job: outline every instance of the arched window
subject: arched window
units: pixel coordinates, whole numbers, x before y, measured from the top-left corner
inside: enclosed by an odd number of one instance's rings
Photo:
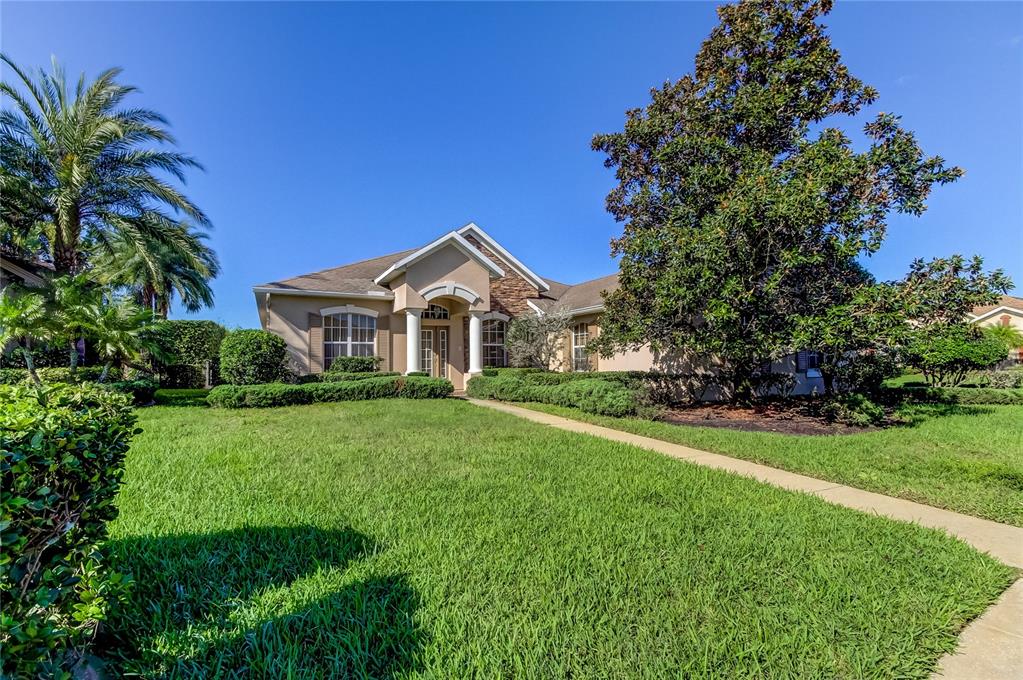
[[[579,323],[574,326],[572,332],[572,371],[590,371],[591,367],[586,347],[589,338],[588,327],[586,323]]]
[[[441,305],[431,303],[426,310],[421,313],[421,318],[425,319],[444,320],[449,319],[449,310]]]
[[[324,314],[323,321],[324,369],[328,369],[335,358],[339,356],[375,356],[375,341],[376,319],[369,315],[353,313]]]
[[[506,322],[500,319],[483,319],[482,324],[482,358],[484,367],[507,367],[507,352],[505,346],[505,339],[507,326]]]

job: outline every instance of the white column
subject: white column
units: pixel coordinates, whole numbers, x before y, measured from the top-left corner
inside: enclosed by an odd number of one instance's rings
[[[469,327],[469,374],[479,374],[482,370],[482,313],[478,312],[470,312]]]
[[[406,373],[419,371],[421,355],[420,350],[420,341],[421,337],[420,328],[420,318],[421,310],[410,309],[406,311]]]

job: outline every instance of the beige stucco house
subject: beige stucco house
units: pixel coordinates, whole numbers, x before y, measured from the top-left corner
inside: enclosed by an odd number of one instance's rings
[[[1003,326],[1010,327],[1023,332],[1023,298],[1002,295],[996,304],[974,308],[970,317],[970,321],[981,326]],[[1023,349],[1018,349],[1010,352],[1009,362],[1014,363],[1023,363]]]
[[[617,286],[617,274],[569,286],[538,275],[472,222],[421,247],[253,287],[262,327],[281,336],[287,343],[293,369],[303,374],[325,371],[337,355],[373,355],[382,357],[381,371],[422,372],[450,379],[458,388],[485,367],[506,365],[505,335],[509,321],[519,315],[546,311],[556,305],[572,314],[573,326],[566,336],[564,368],[571,370],[650,370],[656,362],[650,351],[627,352],[604,360],[586,352],[585,346],[599,331],[598,319],[602,308],[601,292]]]

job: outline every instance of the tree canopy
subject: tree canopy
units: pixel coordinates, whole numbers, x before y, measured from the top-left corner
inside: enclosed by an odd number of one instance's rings
[[[862,126],[866,149],[859,151],[835,120],[852,119],[877,98],[877,92],[850,73],[819,21],[832,7],[829,0],[747,0],[718,9],[720,21],[697,54],[695,72],[652,90],[649,105],[628,111],[623,131],[594,136],[593,148],[606,154],[606,167],[615,168],[618,185],[607,195],[607,209],[624,226],[622,235],[612,241],[612,254],[620,257],[620,288],[606,294],[602,333],[596,347],[604,354],[648,344],[661,353],[686,351],[718,358],[721,384],[737,397],[752,395],[760,366],[822,336],[836,306],[851,303],[870,280],[856,260],[880,248],[891,212],[921,214],[932,186],[953,181],[963,173],[937,156],[927,156],[896,115],[881,112]]]

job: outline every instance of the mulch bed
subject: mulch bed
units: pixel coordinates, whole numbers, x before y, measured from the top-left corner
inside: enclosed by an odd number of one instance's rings
[[[670,409],[663,413],[662,420],[673,424],[723,428],[743,431],[766,432],[800,435],[831,435],[852,434],[870,431],[871,428],[854,427],[827,421],[806,404],[796,403],[772,403],[753,407],[724,404],[704,404]]]

